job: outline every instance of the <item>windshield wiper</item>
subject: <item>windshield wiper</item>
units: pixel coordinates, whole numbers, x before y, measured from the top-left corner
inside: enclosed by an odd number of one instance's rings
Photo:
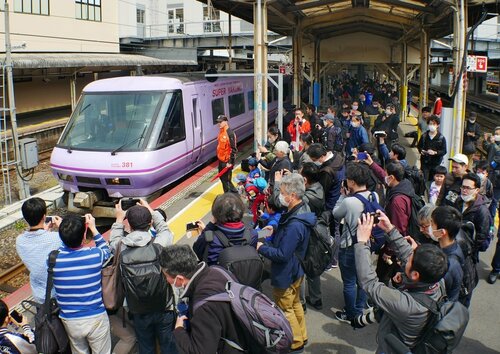
[[[147,125],[146,125],[143,130],[140,136],[137,138],[122,145],[111,152],[111,155],[116,155],[116,153],[120,151],[124,148],[138,141],[140,142],[144,137],[145,132],[147,128]]]

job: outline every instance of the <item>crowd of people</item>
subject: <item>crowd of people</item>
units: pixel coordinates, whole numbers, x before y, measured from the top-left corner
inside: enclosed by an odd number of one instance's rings
[[[418,123],[422,133],[417,145],[420,156],[420,169],[406,161],[407,149],[399,137],[398,126],[401,107],[393,87],[388,83],[338,81],[330,98],[334,103],[322,116],[311,104],[304,110],[287,104],[283,135],[275,126],[269,127],[266,145],[260,146],[248,162],[248,176],[238,176],[235,188],[230,177],[236,156],[235,139],[226,116],[218,116],[220,130],[217,154],[224,193],[216,197],[212,206],[210,222],[196,221],[199,234],[193,245],[173,245],[173,236],[160,209],[155,211],[144,200],[124,211],[118,202],[109,242],[101,236],[91,215],[80,216],[48,217],[45,201],[33,197],[23,204],[22,213],[30,228],[17,238],[16,250],[30,272],[30,282],[35,302],[43,303],[47,284],[47,255],[54,250],[58,250],[54,271],[54,296],[59,306],[61,319],[68,335],[72,353],[130,353],[135,346],[139,353],[219,353],[261,352],[227,301],[210,301],[206,299],[228,290],[227,280],[214,266],[222,266],[232,271],[234,280],[261,290],[263,281],[270,279],[270,296],[286,317],[292,330],[291,353],[302,353],[309,340],[306,309],[323,310],[322,276],[306,277],[303,265],[318,220],[326,220],[332,258],[323,271],[339,268],[342,281],[344,306],[334,313],[337,320],[357,328],[378,320],[377,353],[395,353],[385,338],[391,334],[411,351],[419,344],[432,315],[422,296],[435,304],[446,299],[469,308],[478,280],[476,265],[493,240],[495,218],[500,200],[500,126],[491,134],[484,134],[483,147],[487,153],[484,160],[477,159],[476,152],[482,133],[474,113],[469,114],[465,128],[463,151],[443,162],[447,151],[446,138],[439,132],[440,118],[429,106],[423,109]],[[0,301],[0,344],[15,352],[26,353],[20,346],[29,346],[35,352],[32,332],[26,324],[12,319],[6,305]],[[120,308],[111,310],[104,305],[101,272],[113,256],[119,258],[125,300]],[[494,284],[500,274],[500,247],[498,242],[488,282]],[[10,323],[23,327],[25,335],[15,334],[5,328]],[[244,217],[250,209],[254,217],[249,223]],[[111,332],[119,339],[112,349]]]

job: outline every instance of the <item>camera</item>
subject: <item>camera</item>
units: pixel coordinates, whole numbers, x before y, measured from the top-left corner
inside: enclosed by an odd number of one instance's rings
[[[127,210],[133,206],[138,205],[136,204],[140,202],[140,199],[130,198],[125,198],[121,200],[121,206],[122,210],[126,211]]]
[[[371,212],[370,214],[373,218],[373,220],[374,224],[378,224],[379,222],[379,214],[376,212]]]
[[[387,137],[387,133],[384,131],[375,131],[373,134],[374,137],[376,138],[383,137],[383,138]]]
[[[377,321],[376,316],[376,311],[373,309],[375,308],[371,308],[364,314],[356,316],[352,321],[351,319],[351,326],[356,329],[357,328],[362,328]]]
[[[48,224],[52,222],[53,218],[52,216],[47,216],[45,219],[45,223]]]
[[[198,229],[198,224],[195,222],[191,222],[186,224],[186,230],[191,230]]]

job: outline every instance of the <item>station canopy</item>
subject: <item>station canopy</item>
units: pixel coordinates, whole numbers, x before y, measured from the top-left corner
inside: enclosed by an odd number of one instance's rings
[[[455,15],[453,8],[457,6],[457,1],[429,0],[306,0],[299,1],[286,0],[267,0],[268,30],[285,35],[293,35],[294,29],[300,28],[304,36],[321,40],[357,32],[364,32],[374,34],[394,40],[403,40],[410,42],[417,40],[420,36],[422,29],[426,30],[430,38],[439,38],[453,33],[453,19]],[[211,0],[212,6],[253,23],[253,5],[256,1],[236,0]],[[489,12],[496,12],[496,3],[491,0],[481,1],[473,0],[467,2],[468,27],[478,20],[483,8],[483,2]],[[200,1],[207,4],[206,0]]]

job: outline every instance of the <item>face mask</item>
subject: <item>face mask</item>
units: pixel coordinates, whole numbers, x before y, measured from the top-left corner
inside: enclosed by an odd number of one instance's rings
[[[500,135],[495,135],[494,139],[496,143],[497,142],[500,142]]]
[[[358,128],[360,125],[360,123],[355,122],[351,122],[351,126],[354,128]]]
[[[485,174],[483,173],[477,173],[477,174],[480,178],[482,181],[485,177]]]
[[[358,108],[358,106],[354,105],[352,107],[353,110],[357,110]]]
[[[475,118],[474,120],[471,119],[467,120],[471,123],[474,123],[475,122]]]
[[[384,179],[386,185],[389,186],[390,180],[390,176],[385,176]]]
[[[275,142],[276,140],[277,139],[273,137],[269,137],[268,140],[270,144],[271,142],[271,144]]]
[[[374,104],[372,105],[374,108],[378,108],[378,104]]]
[[[279,201],[282,206],[287,207],[289,206],[289,202],[286,201],[284,196],[281,193],[279,196]]]
[[[428,128],[430,132],[435,132],[437,131],[437,127],[433,125],[429,125]]]
[[[314,164],[317,166],[321,166],[322,164],[319,160],[318,161],[314,161]]]
[[[386,115],[391,115],[392,113],[393,112],[389,109],[388,109],[384,112],[386,112]]]
[[[180,298],[185,289],[184,285],[179,287],[175,285],[177,281],[178,277],[177,275],[174,279],[174,283],[173,281],[172,286],[173,290],[176,292],[178,298]]]
[[[473,201],[475,196],[473,195],[465,195],[461,194],[461,197],[463,201],[467,203]]]
[[[440,239],[434,236],[434,232],[431,225],[429,225],[428,229],[428,233],[430,237],[433,241],[438,242],[439,240]]]

